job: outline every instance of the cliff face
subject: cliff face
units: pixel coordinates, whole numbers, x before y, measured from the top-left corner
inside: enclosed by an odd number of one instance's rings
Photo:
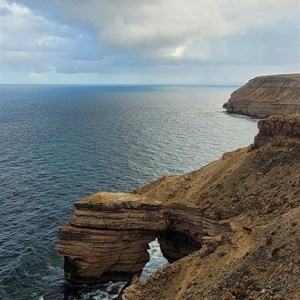
[[[274,115],[288,114],[300,112],[300,74],[295,74],[293,75],[281,75],[257,77],[251,80],[245,85],[233,92],[229,100],[222,106],[230,113],[240,114],[262,118]]]
[[[75,210],[68,224],[60,229],[57,249],[65,258],[65,274],[67,279],[80,283],[94,283],[109,280],[129,279],[135,274],[139,275],[143,266],[148,261],[147,243],[158,236],[163,253],[173,263],[153,273],[147,281],[136,283],[126,289],[123,298],[128,300],[141,299],[258,299],[299,299],[300,251],[300,113],[288,116],[274,116],[259,122],[259,132],[253,145],[223,155],[221,159],[211,163],[200,169],[184,175],[168,176],[128,193],[99,193],[75,202]]]
[[[149,261],[148,248],[148,243],[152,241],[157,237],[161,245],[161,249],[167,259],[172,262],[181,258],[201,248],[205,236],[214,236],[223,232],[230,231],[228,225],[220,224],[218,219],[214,216],[207,216],[187,204],[177,203],[164,204],[160,199],[149,198],[142,195],[126,193],[109,193],[101,192],[75,202],[75,210],[67,225],[63,226],[58,233],[60,241],[57,247],[58,252],[65,256],[65,278],[75,283],[85,283],[92,284],[112,280],[129,280],[135,275],[140,275],[144,266]]]

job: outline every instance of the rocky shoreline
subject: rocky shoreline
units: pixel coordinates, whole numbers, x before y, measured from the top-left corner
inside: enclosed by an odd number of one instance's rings
[[[109,280],[125,280],[129,281],[139,275],[148,258],[148,242],[158,236],[164,256],[172,263],[153,273],[146,282],[136,281],[124,291],[123,299],[258,299],[299,299],[300,254],[300,113],[286,116],[274,116],[259,122],[259,132],[252,145],[223,155],[221,159],[215,161],[200,169],[187,174],[163,177],[154,182],[128,193],[98,193],[75,202],[75,210],[68,223],[60,229],[57,251],[65,257],[65,278],[73,282],[92,284]]]
[[[294,113],[300,113],[300,74],[294,74],[290,75],[283,75],[263,76],[252,79],[246,84],[232,93],[231,97],[223,106],[227,111],[229,113],[245,115],[260,118],[265,118],[271,115],[278,115]]]

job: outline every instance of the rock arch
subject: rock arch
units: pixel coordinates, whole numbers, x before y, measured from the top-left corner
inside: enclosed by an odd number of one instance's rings
[[[143,196],[130,193],[112,193],[100,192],[75,202],[75,209],[68,223],[59,229],[59,242],[57,246],[57,251],[64,256],[65,262],[64,267],[66,279],[74,283],[94,284],[107,281],[129,281],[133,275],[140,275],[144,266],[149,261],[148,243],[158,237],[163,254],[171,262],[181,258],[200,248],[203,242],[203,237],[215,235],[230,230],[228,225],[220,223],[217,219],[206,216],[199,209],[178,203],[166,204]]]

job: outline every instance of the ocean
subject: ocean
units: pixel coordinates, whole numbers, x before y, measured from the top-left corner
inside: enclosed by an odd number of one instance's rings
[[[0,89],[0,203],[1,207],[0,228],[0,299],[10,300],[29,299],[69,299],[114,299],[120,286],[119,282],[91,288],[85,286],[75,287],[64,282],[63,277],[63,258],[57,255],[55,248],[58,228],[66,222],[73,209],[73,201],[98,191],[128,191],[165,175],[192,171],[220,157],[222,153],[251,144],[257,132],[257,120],[245,117],[229,115],[222,108],[222,104],[228,100],[231,92],[237,88],[233,86],[154,86],[134,85],[130,86],[64,85],[1,85]],[[165,263],[157,244],[153,241],[151,251],[152,257],[143,274],[144,279],[155,269]]]

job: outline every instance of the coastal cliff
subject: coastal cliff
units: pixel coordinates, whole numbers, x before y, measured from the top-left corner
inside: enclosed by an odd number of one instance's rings
[[[300,249],[300,113],[286,116],[274,116],[259,122],[259,132],[252,145],[223,155],[219,160],[215,161],[200,169],[187,174],[163,177],[154,182],[128,193],[98,193],[86,198],[81,199],[75,203],[75,210],[68,223],[60,229],[57,251],[65,257],[65,277],[72,282],[92,284],[110,280],[129,280],[135,275],[139,276],[143,267],[148,260],[147,243],[158,237],[164,256],[172,263],[154,272],[146,282],[138,282],[126,288],[122,299],[258,299],[299,299]]]
[[[152,241],[157,237],[160,243],[162,251],[169,262],[175,261],[201,248],[202,238],[208,235],[213,236],[230,230],[228,226],[220,224],[218,219],[214,216],[206,216],[187,204],[173,202],[168,204],[156,199],[142,195],[126,193],[107,193],[101,192],[75,202],[75,210],[69,221],[69,224],[62,227],[59,233],[60,242],[56,249],[65,256],[65,274],[67,279],[75,283],[97,283],[112,280],[129,280],[135,275],[140,275],[144,266],[149,261],[148,248],[148,243]]]
[[[272,115],[278,115],[294,113],[300,113],[300,74],[294,74],[290,75],[283,75],[263,76],[252,79],[245,85],[233,92],[229,100],[222,106],[230,113],[239,114],[262,118]]]

